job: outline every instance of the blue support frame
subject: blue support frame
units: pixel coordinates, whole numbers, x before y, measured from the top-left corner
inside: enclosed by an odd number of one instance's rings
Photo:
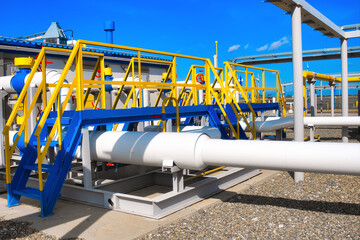
[[[32,134],[28,144],[11,183],[7,185],[8,193],[8,206],[14,206],[18,204],[21,196],[25,196],[40,200],[41,204],[41,216],[47,216],[51,214],[58,199],[67,174],[70,170],[72,160],[81,141],[81,128],[89,126],[93,126],[97,127],[103,125],[125,123],[123,130],[133,130],[135,122],[149,121],[165,119],[176,119],[176,108],[172,107],[165,107],[165,114],[162,114],[162,107],[148,107],[144,108],[118,109],[104,109],[77,111],[64,111],[61,121],[63,126],[68,128],[63,137],[62,148],[58,153],[56,157],[53,165],[43,165],[43,171],[48,172],[48,176],[44,185],[43,191],[25,186],[32,171],[37,169],[37,164],[35,164],[37,157],[36,137]],[[224,140],[230,138],[226,130],[226,125],[219,120],[219,109],[217,105],[198,105],[196,106],[184,106],[179,108],[179,114],[180,118],[186,118],[185,123],[191,123],[192,117],[208,117],[210,125],[219,129]],[[44,144],[50,128],[55,124],[55,120],[57,117],[57,112],[50,112],[44,128],[40,135],[41,144]],[[273,104],[252,104],[255,111],[275,110],[279,108],[278,103]],[[226,106],[226,112],[232,124],[236,127],[236,117],[230,106]],[[244,131],[240,128],[240,138],[247,139]],[[240,105],[243,111],[250,111],[246,104]]]

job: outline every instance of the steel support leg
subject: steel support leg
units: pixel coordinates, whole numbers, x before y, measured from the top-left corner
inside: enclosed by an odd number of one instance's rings
[[[348,66],[347,45],[347,40],[345,39],[341,39],[341,74],[342,94],[342,116],[347,118],[348,114]],[[342,127],[342,141],[344,142],[348,142],[348,128],[349,127],[346,126]]]
[[[184,180],[183,171],[182,169],[179,171],[173,172],[172,175],[172,179],[173,191],[175,192],[179,192],[184,190]]]
[[[330,103],[331,107],[331,117],[334,117],[335,101],[334,93],[335,89],[335,83],[329,83],[330,87],[331,95]]]
[[[83,137],[82,135],[82,143],[81,147],[82,155],[83,175],[83,180],[84,188],[87,189],[91,189],[93,185],[93,180],[91,164],[90,150],[89,133],[88,129],[84,128],[82,130]]]
[[[303,86],[302,49],[302,44],[301,21],[301,6],[296,6],[296,5],[292,7],[291,19],[292,21],[292,41],[293,63],[293,67],[294,97],[294,141],[304,141],[304,128],[303,107],[304,109],[303,100]],[[299,182],[304,180],[304,172],[295,172],[294,176],[295,182]]]

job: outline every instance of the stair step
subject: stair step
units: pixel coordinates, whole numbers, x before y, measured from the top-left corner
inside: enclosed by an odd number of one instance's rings
[[[50,147],[59,147],[59,145],[58,141],[51,141],[50,143]],[[42,140],[41,142],[40,140],[40,146],[45,146],[47,141],[46,140]],[[37,146],[37,141],[34,141],[33,144],[35,146]]]
[[[61,125],[66,126],[66,125],[70,125],[72,118],[61,118]],[[55,124],[56,120],[56,118],[49,118],[46,120],[46,124],[51,124],[51,125]]]
[[[21,189],[17,190],[13,190],[14,193],[18,195],[24,196],[35,199],[40,200],[41,196],[41,193],[39,189],[30,187],[28,187]]]
[[[38,171],[38,164],[35,164],[31,165],[23,166],[25,169],[30,170]],[[42,164],[42,172],[48,172],[46,173],[50,172],[50,170],[52,167],[52,165],[44,164]]]

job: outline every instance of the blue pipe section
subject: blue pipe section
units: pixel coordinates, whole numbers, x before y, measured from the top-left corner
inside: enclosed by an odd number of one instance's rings
[[[171,91],[171,89],[163,89],[163,93],[167,93]],[[172,81],[173,80],[169,79],[165,82],[168,83],[172,83]],[[162,78],[161,83],[164,83],[165,80],[163,79]],[[158,89],[159,92],[161,89]]]
[[[111,84],[106,84],[105,87],[105,91],[107,92],[111,92],[113,89]],[[105,75],[105,81],[111,81],[113,80],[113,76],[111,75]]]
[[[22,68],[18,70],[11,80],[11,85],[14,90],[19,94],[20,94],[25,84],[25,78],[31,71],[31,69],[29,68]]]
[[[26,134],[21,134],[20,138],[17,144],[17,148],[18,148],[20,152],[20,156],[22,156],[25,151],[26,147],[25,146],[25,139],[24,135]],[[13,142],[15,142],[16,136],[17,138],[18,133],[16,133],[13,138]]]

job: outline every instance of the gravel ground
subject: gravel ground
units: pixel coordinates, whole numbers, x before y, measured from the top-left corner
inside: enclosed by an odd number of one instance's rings
[[[292,177],[288,172],[284,172],[260,185],[255,186],[229,200],[198,212],[190,217],[161,228],[139,239],[275,239],[360,239],[360,177],[328,174],[305,173],[305,182],[295,184]],[[321,141],[341,142],[341,129],[334,128],[332,129],[317,129],[315,134],[320,134]],[[349,142],[360,142],[360,137],[356,128],[349,128]],[[290,128],[287,132],[287,138],[293,137],[293,132]],[[306,131],[304,136],[308,136],[310,131]]]
[[[305,182],[295,184],[290,174],[283,172],[277,176],[251,188],[229,200],[200,211],[189,217],[163,227],[139,239],[360,239],[360,177],[326,174],[305,173]],[[0,218],[0,239],[59,239],[53,236],[32,229],[30,223],[9,221]],[[320,134],[321,141],[328,141],[337,142],[341,141],[341,129],[317,129],[315,134]],[[360,142],[360,137],[356,128],[349,128],[350,142]],[[294,135],[290,128],[287,132],[288,139]],[[307,130],[304,136],[308,136]]]
[[[288,173],[284,172],[277,176],[236,196],[228,201],[200,211],[190,217],[161,228],[140,239],[178,239],[182,238],[189,239],[360,239],[360,177],[305,173],[306,182],[295,184],[292,178]]]
[[[42,232],[40,232],[32,228],[31,229],[30,223],[17,221],[11,221],[0,218],[0,239],[4,240],[7,239],[22,239],[35,240],[39,239],[46,240],[54,240],[59,239],[54,236],[48,235]]]

